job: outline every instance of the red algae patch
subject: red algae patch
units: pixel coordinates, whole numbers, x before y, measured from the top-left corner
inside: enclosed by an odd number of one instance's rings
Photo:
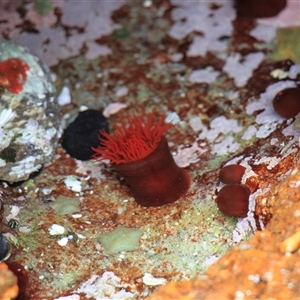
[[[8,90],[9,92],[17,94],[21,92],[26,81],[27,77],[27,73],[25,73],[29,70],[29,66],[22,60],[18,58],[11,58],[4,61],[0,62],[0,86],[2,86]]]
[[[220,181],[226,184],[236,184],[240,183],[245,172],[246,168],[243,166],[236,164],[232,164],[230,165],[224,166],[220,171],[219,173],[219,177]]]
[[[298,88],[288,88],[279,92],[275,97],[273,101],[273,105],[274,109],[277,113],[283,117],[288,119],[296,116],[300,111],[300,89]]]
[[[250,190],[247,186],[243,185],[233,184],[228,184],[222,188],[219,192],[217,197],[216,202],[220,211],[224,214],[230,216],[243,217],[247,217],[249,202]]]

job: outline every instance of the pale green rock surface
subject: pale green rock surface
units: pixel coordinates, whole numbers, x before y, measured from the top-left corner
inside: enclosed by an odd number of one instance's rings
[[[300,40],[300,27],[291,27],[287,28],[281,28],[277,30],[277,36],[275,42],[274,48],[271,54],[272,59],[279,60],[277,61],[281,60],[290,59],[296,63],[300,63],[300,50],[299,46]]]
[[[123,251],[133,251],[138,249],[139,245],[139,240],[143,233],[140,229],[132,228],[128,228],[120,225],[110,232],[102,235],[99,238],[100,243],[108,254],[114,254]]]
[[[74,213],[80,211],[80,202],[79,198],[72,198],[63,196],[59,196],[57,199],[57,200],[50,204],[50,205],[57,213],[62,215],[65,214],[69,214]]]

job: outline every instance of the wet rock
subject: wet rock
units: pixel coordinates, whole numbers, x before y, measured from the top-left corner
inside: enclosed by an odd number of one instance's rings
[[[56,147],[60,133],[60,113],[57,101],[55,88],[48,69],[39,59],[32,55],[24,48],[5,40],[0,39],[0,180],[11,182],[16,182],[26,180],[32,173],[37,171],[46,163],[50,161]]]

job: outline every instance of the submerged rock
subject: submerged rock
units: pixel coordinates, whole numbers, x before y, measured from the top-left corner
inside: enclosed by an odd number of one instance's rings
[[[55,88],[48,68],[36,57],[30,54],[27,50],[22,47],[0,38],[0,180],[11,182],[16,182],[28,179],[31,173],[38,171],[45,163],[50,161],[57,145],[60,129],[60,113],[57,101]]]

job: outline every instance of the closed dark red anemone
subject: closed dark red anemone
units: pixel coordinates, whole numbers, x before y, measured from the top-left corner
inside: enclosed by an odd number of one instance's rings
[[[296,87],[292,88],[288,88],[281,91],[276,95],[273,101],[273,106],[275,111],[280,115],[285,118],[291,118],[296,116],[300,111],[300,89]]]
[[[19,294],[16,300],[20,299],[24,299],[25,294],[28,282],[28,274],[24,267],[20,263],[16,262],[7,262],[8,267],[14,274],[17,278],[18,280]]]
[[[224,166],[220,171],[219,173],[219,177],[220,181],[226,184],[236,184],[240,183],[245,172],[246,168],[243,166],[236,164],[232,164],[230,165]]]
[[[287,0],[235,0],[235,4],[237,11],[238,15],[251,18],[263,18],[276,16],[280,11],[284,9],[287,3]]]
[[[216,201],[218,207],[220,211],[224,214],[228,216],[243,217],[247,217],[249,202],[250,190],[247,186],[239,184],[229,184],[223,187],[222,187],[217,196]]]
[[[109,159],[112,165],[124,178],[130,189],[133,196],[137,202],[143,206],[159,206],[174,202],[187,192],[190,184],[190,176],[187,171],[178,167],[175,162],[170,152],[167,141],[163,135],[166,130],[173,126],[172,124],[163,124],[165,116],[161,116],[155,124],[154,120],[154,113],[147,115],[147,122],[144,117],[134,117],[128,120],[128,124],[127,128],[124,123],[116,127],[115,135],[112,136],[105,132],[100,132],[104,137],[99,139],[102,145],[93,149],[95,153],[92,158],[99,159]]]

